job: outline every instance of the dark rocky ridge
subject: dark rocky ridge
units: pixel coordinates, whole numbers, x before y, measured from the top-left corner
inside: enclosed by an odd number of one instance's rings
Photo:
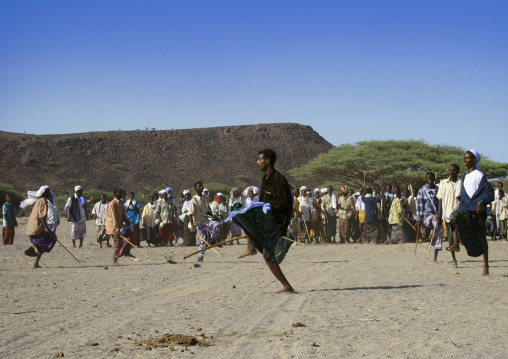
[[[333,146],[309,126],[291,123],[268,124],[177,130],[91,132],[87,133],[56,135],[35,135],[0,132],[0,147],[2,175],[0,181],[8,183],[23,192],[48,183],[56,192],[80,184],[86,189],[92,188],[111,191],[117,185],[128,190],[136,190],[141,186],[152,188],[162,185],[171,186],[180,191],[191,186],[198,179],[206,183],[215,182],[244,187],[251,184],[259,185],[261,175],[256,166],[257,151],[263,148],[272,148],[278,153],[277,168],[286,176],[288,170],[306,163],[319,154],[327,151]]]

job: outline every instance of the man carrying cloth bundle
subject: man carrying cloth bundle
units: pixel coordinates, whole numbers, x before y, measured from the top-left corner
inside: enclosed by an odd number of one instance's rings
[[[489,276],[488,253],[488,244],[486,238],[486,230],[487,204],[494,200],[494,190],[487,180],[484,174],[479,170],[480,155],[476,150],[472,149],[465,153],[464,158],[464,163],[467,169],[467,174],[463,177],[459,208],[453,212],[450,218],[450,223],[455,230],[453,233],[453,239],[454,243],[445,249],[452,251],[460,251],[459,242],[460,240],[466,249],[468,256],[477,257],[483,254],[484,264],[483,276]]]
[[[279,266],[293,242],[284,238],[287,234],[287,229],[291,219],[292,211],[292,199],[291,190],[286,178],[275,169],[276,155],[272,149],[265,149],[258,152],[257,164],[259,169],[265,173],[262,179],[262,183],[259,195],[259,201],[233,215],[233,221],[242,227],[248,238],[248,247],[247,252],[237,258],[241,258],[256,254],[256,250],[261,252],[270,270],[281,283],[284,288],[277,293],[288,292],[295,292],[285,277]]]

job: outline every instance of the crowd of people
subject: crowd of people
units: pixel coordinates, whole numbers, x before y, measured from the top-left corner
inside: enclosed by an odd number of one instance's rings
[[[459,178],[460,168],[456,163],[449,166],[449,176],[438,184],[434,174],[430,172],[426,174],[426,184],[418,190],[410,187],[403,190],[395,183],[360,188],[356,193],[344,186],[337,193],[332,186],[312,190],[304,186],[294,189],[292,195],[292,214],[288,231],[300,243],[353,243],[396,244],[421,240],[430,240],[434,250],[434,261],[443,247],[443,240],[447,241],[446,249],[451,252],[453,263],[457,263],[455,255],[463,238],[458,238],[455,224],[475,226],[472,230],[485,228],[493,238],[507,239],[508,200],[503,190],[503,183],[499,182],[493,198],[489,198],[491,186],[479,170],[479,155],[474,149],[465,153],[464,160],[468,173],[464,180]],[[149,246],[192,246],[199,245],[201,249],[228,238],[236,238],[242,236],[242,227],[235,221],[229,218],[230,214],[259,202],[260,188],[253,186],[242,189],[234,187],[227,197],[222,191],[214,194],[204,187],[202,182],[196,182],[193,187],[195,194],[186,189],[176,197],[172,188],[167,188],[151,195],[147,204],[142,209],[134,193],[118,188],[114,190],[114,198],[109,201],[105,194],[93,205],[90,219],[87,207],[94,200],[85,198],[81,186],[76,186],[74,194],[68,198],[64,209],[73,246],[82,247],[86,232],[86,220],[95,219],[96,239],[98,246],[114,247],[114,263],[121,256],[133,256],[129,251],[133,245],[140,247],[143,240]],[[60,223],[58,210],[54,195],[46,185],[35,192],[28,192],[28,198],[21,203],[21,207],[34,205],[27,228],[32,244],[25,254],[37,257],[36,266],[42,252],[49,252],[54,244],[51,239]],[[7,194],[3,208],[3,244],[13,244],[17,222],[11,198]],[[471,214],[458,216],[456,212],[460,203],[464,206],[475,207]],[[479,188],[483,194],[478,200],[474,195]],[[198,260],[203,261],[204,251],[198,255]]]

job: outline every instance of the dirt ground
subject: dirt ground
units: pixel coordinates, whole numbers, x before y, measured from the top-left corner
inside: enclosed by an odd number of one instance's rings
[[[412,358],[508,358],[508,241],[490,241],[490,277],[482,277],[482,258],[467,257],[464,248],[457,256],[460,266],[455,269],[449,262],[452,256],[444,250],[436,263],[426,259],[427,244],[420,245],[415,257],[414,244],[388,245],[328,244],[292,246],[281,267],[297,294],[273,294],[281,287],[265,265],[261,255],[236,259],[245,249],[245,240],[239,245],[228,245],[218,249],[220,257],[208,250],[203,264],[195,266],[197,258],[182,259],[184,255],[194,251],[196,247],[141,248],[150,258],[132,250],[137,259],[119,258],[120,266],[112,266],[112,248],[96,248],[93,222],[88,222],[88,233],[83,249],[73,249],[68,240],[69,249],[82,263],[77,263],[59,244],[41,259],[42,269],[32,269],[33,260],[22,253],[30,245],[23,225],[18,226],[14,246],[0,246],[0,291],[1,295],[0,358],[51,358],[62,355],[66,358],[289,358],[327,357]],[[58,229],[59,240],[64,240],[65,224]]]

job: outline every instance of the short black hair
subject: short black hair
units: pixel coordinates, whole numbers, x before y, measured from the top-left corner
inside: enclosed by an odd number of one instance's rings
[[[194,188],[196,188],[198,184],[204,185],[203,184],[203,182],[202,181],[198,181],[194,183]]]
[[[498,185],[501,184],[501,187],[504,187],[504,183],[502,182],[498,182]]]
[[[451,164],[450,167],[455,167],[458,173],[460,170],[460,169],[459,165],[455,164]]]
[[[129,195],[133,195],[134,197],[135,193],[131,191],[129,194]]]
[[[365,189],[365,194],[372,194],[373,192],[372,188],[369,187]]]
[[[115,188],[113,192],[113,194],[114,194],[118,193],[123,194],[123,190],[120,188]]]
[[[264,159],[270,159],[270,163],[273,167],[275,163],[277,158],[275,151],[274,151],[271,149],[264,149],[259,151],[258,150],[258,155],[261,154],[262,154]]]
[[[433,176],[431,177],[435,179],[436,178],[434,173],[432,172],[427,172],[425,177],[427,177],[429,175]]]

